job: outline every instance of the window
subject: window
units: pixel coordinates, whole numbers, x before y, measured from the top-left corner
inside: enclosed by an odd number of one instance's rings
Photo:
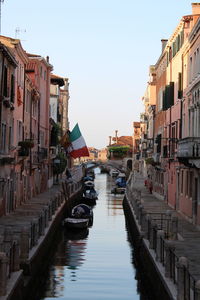
[[[4,152],[5,152],[6,148],[6,124],[2,123],[1,126],[1,151]]]
[[[4,182],[0,182],[0,199],[2,199],[4,194],[4,189],[5,183]]]
[[[6,98],[8,95],[8,84],[7,83],[8,71],[6,66],[4,66],[4,81],[3,90],[3,94]]]
[[[26,112],[29,112],[30,113],[31,97],[31,93],[28,89],[26,92]]]
[[[44,131],[40,131],[40,147],[44,147]]]
[[[43,72],[42,65],[40,68],[40,77],[42,77]]]
[[[190,62],[189,73],[190,71],[189,76],[189,83],[191,83],[192,79],[192,71],[193,73],[192,69],[193,65],[192,57],[190,57]]]
[[[178,99],[182,99],[183,94],[182,87],[182,73],[178,73]]]
[[[9,148],[10,150],[12,145],[13,139],[13,130],[11,125],[9,128]]]
[[[190,198],[192,198],[193,186],[193,172],[190,172],[190,195],[189,193]]]
[[[171,134],[172,137],[171,142],[171,154],[174,155],[176,147],[176,123],[172,123]]]
[[[197,48],[197,74],[199,74],[200,72],[200,65],[199,58],[200,60],[199,53],[199,48]]]
[[[185,195],[188,196],[189,188],[189,179],[188,181],[189,177],[188,179],[189,172],[187,171],[186,170],[186,175],[185,188]]]
[[[15,86],[14,88],[15,80],[13,73],[11,76],[11,89],[10,100],[13,104],[14,103],[14,99],[15,93],[14,94]]]
[[[184,172],[182,169],[181,174],[181,192],[183,195],[183,189],[184,181],[183,183],[184,177]]]
[[[163,90],[162,87],[159,91],[158,96],[158,111],[161,111],[163,107]]]
[[[22,140],[22,121],[18,120],[17,121],[17,136],[18,142]]]
[[[38,105],[37,107],[38,103],[35,101],[33,101],[32,104],[32,116],[35,117],[37,116],[37,109]]]

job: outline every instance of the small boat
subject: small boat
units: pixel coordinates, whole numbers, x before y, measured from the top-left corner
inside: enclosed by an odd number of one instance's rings
[[[83,218],[67,217],[69,218],[65,218],[63,222],[63,225],[69,228],[74,229],[83,229],[88,227],[89,225],[89,219],[87,218]]]
[[[72,209],[72,214],[71,212],[72,217],[77,218],[77,219],[80,218],[87,219],[89,220],[89,224],[87,225],[92,226],[93,222],[93,211],[91,207],[83,203],[80,204],[76,206]]]
[[[83,198],[90,200],[97,200],[98,199],[98,195],[96,191],[94,190],[96,189],[88,189],[90,190],[85,190],[83,193]]]
[[[116,181],[115,182],[117,186],[117,187],[121,188],[125,188],[126,186],[126,175],[124,173],[120,173],[117,177]]]

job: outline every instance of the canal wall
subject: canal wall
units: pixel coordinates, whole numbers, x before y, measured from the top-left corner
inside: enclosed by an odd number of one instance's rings
[[[199,254],[200,248],[200,231],[195,225],[191,223],[180,213],[169,206],[167,202],[157,198],[155,194],[151,193],[144,183],[144,178],[137,172],[132,172],[128,180],[125,197],[123,202],[125,214],[130,225],[132,239],[135,243],[141,265],[147,274],[149,269],[151,270],[149,280],[152,281],[152,285],[156,284],[157,288],[155,289],[160,295],[158,299],[163,298],[163,289],[168,296],[166,299],[189,300],[200,300],[200,258]],[[155,278],[156,272],[158,276]]]
[[[55,246],[53,243],[55,236],[58,231],[64,217],[69,213],[70,209],[80,201],[80,197],[82,193],[82,181],[69,183],[64,180],[61,184],[50,189],[46,192],[31,199],[25,204],[21,206],[11,215],[0,218],[0,300],[24,300],[30,299],[30,293],[32,285],[37,275],[45,266],[48,261],[51,250]]]

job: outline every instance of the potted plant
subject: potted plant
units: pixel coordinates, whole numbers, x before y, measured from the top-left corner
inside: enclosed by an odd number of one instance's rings
[[[29,139],[25,139],[27,140],[21,141],[17,144],[22,148],[26,148],[25,149],[29,148],[33,148],[34,147],[34,143],[33,140]]]

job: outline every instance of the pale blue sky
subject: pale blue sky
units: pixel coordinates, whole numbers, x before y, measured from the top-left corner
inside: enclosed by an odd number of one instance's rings
[[[191,1],[185,0],[150,1],[146,0],[141,1],[127,0],[61,0],[56,1],[48,0],[36,0],[32,1],[22,0],[15,1],[11,0],[5,0],[2,6],[2,35],[20,38],[24,49],[29,52],[39,54],[45,57],[49,55],[50,61],[53,65],[55,74],[69,78],[70,86],[69,116],[71,130],[77,121],[88,146],[103,148],[108,144],[108,136],[113,135],[117,128],[119,135],[132,135],[132,121],[139,121],[139,115],[142,110],[141,98],[145,91],[148,78],[148,69],[150,64],[155,64],[161,52],[161,39],[170,36],[183,15],[191,14]],[[15,30],[19,26],[21,31],[16,37]]]

